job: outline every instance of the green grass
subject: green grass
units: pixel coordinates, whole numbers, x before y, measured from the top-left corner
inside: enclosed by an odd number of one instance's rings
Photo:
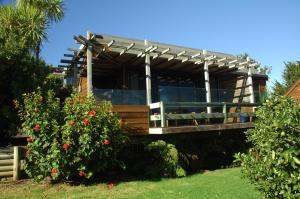
[[[66,184],[50,185],[46,186],[42,184],[35,183],[30,180],[24,182],[14,183],[0,183],[0,198],[45,198],[98,198],[178,198],[217,199],[258,199],[263,198],[259,192],[255,191],[253,186],[241,178],[240,169],[238,168],[232,168],[234,169],[215,170],[217,171],[208,172],[178,179],[165,179],[157,181],[138,181],[122,182],[118,184],[111,189],[107,188],[106,184],[101,184],[86,186],[82,185],[78,186],[71,186]]]

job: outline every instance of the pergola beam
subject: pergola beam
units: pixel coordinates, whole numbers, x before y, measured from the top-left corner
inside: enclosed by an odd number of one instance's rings
[[[119,55],[121,55],[125,53],[129,50],[134,47],[135,43],[131,43],[130,45],[125,48],[127,49],[125,49],[122,51],[121,51]]]
[[[165,54],[170,51],[170,48],[168,48],[166,49],[155,55],[154,55],[152,59],[158,58],[160,56],[164,54]]]

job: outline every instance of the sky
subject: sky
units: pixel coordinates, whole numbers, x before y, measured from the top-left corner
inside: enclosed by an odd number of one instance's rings
[[[62,22],[52,24],[48,31],[48,41],[43,44],[42,55],[46,62],[58,66],[60,61],[68,47],[79,47],[73,40],[73,35],[86,35],[86,31],[111,35],[159,42],[232,54],[248,53],[252,57],[263,65],[272,67],[269,86],[276,80],[281,81],[281,74],[284,68],[284,62],[300,60],[300,0],[294,0],[206,0],[128,0],[65,0],[65,17]]]

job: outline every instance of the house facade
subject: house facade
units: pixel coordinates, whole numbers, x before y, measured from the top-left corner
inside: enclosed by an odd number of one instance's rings
[[[126,123],[130,133],[143,135],[193,132],[228,129],[249,128],[253,126],[252,121],[240,122],[241,113],[251,118],[255,115],[254,108],[259,101],[259,95],[265,91],[267,76],[259,73],[258,68],[259,64],[248,57],[243,59],[233,55],[200,49],[196,49],[142,40],[131,39],[92,33],[88,32],[86,37],[80,35],[73,38],[81,45],[78,49],[68,49],[73,53],[64,55],[67,59],[62,59],[63,67],[67,67],[75,85],[83,97],[92,92],[98,101],[107,100],[112,102],[114,109]]]

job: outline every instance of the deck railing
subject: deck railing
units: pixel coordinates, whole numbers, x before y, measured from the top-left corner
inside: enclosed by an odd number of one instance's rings
[[[154,127],[160,126],[161,127],[165,127],[169,126],[169,121],[175,121],[176,125],[178,124],[178,121],[185,121],[189,120],[193,122],[195,126],[198,125],[198,120],[203,119],[207,120],[214,119],[221,119],[225,124],[229,118],[233,118],[246,117],[250,118],[255,116],[254,108],[260,104],[254,103],[233,103],[221,102],[223,103],[217,102],[208,103],[202,102],[160,102],[150,104],[150,121],[154,123]],[[211,106],[214,111],[213,113],[206,113],[206,108]],[[157,124],[157,121],[160,121],[160,125]],[[219,113],[217,110],[220,110]]]
[[[178,102],[201,102],[206,103],[206,90],[203,88],[181,87],[169,86],[160,86],[158,90],[152,89],[152,95],[153,101]],[[100,101],[105,100],[111,101],[115,105],[146,105],[146,94],[145,90],[120,89],[104,89],[94,88],[94,92],[96,99]],[[232,102],[236,100],[243,100],[243,94],[237,94],[235,90],[225,89],[211,89],[212,99],[211,97],[212,102]],[[255,91],[255,101],[258,102],[259,100],[259,93]]]

